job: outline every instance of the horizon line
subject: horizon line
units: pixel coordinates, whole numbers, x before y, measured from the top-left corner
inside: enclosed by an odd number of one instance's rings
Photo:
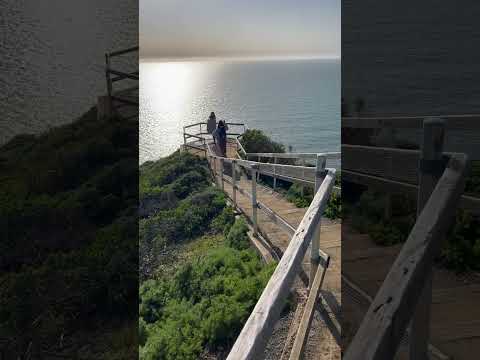
[[[139,62],[178,62],[201,61],[242,61],[250,60],[261,61],[277,61],[300,60],[340,60],[342,55],[330,55],[306,54],[304,55],[244,55],[234,56],[230,55],[224,56],[187,56],[183,57],[147,56],[149,55],[139,56]]]

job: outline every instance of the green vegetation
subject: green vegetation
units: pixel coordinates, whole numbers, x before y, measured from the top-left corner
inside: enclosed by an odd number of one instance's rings
[[[212,230],[217,232],[228,224],[232,224],[234,219],[233,209],[226,207],[225,196],[221,191],[209,185],[211,181],[206,162],[205,160],[187,153],[176,152],[170,156],[155,162],[148,162],[140,166],[140,198],[139,247],[141,262],[140,266],[142,278],[148,275],[148,269],[154,269],[158,264],[159,256],[163,254],[168,245],[177,245],[197,237],[208,231]]]
[[[7,358],[22,357],[29,346],[31,358],[49,357],[44,352],[57,346],[62,334],[69,334],[69,349],[58,350],[59,356],[70,357],[76,341],[80,342],[99,323],[110,332],[104,339],[127,339],[113,350],[101,348],[101,337],[93,337],[84,352],[88,358],[128,358],[136,352],[136,317],[135,312],[138,262],[137,251],[137,187],[138,181],[136,123],[119,119],[97,119],[96,109],[92,109],[74,123],[53,129],[41,136],[19,135],[0,148],[0,255],[0,265],[2,292],[0,299],[0,337],[10,339],[3,349]]]
[[[399,195],[392,195],[391,200],[392,215],[390,219],[385,219],[385,209],[387,205],[387,197],[383,194],[371,191],[365,191],[360,198],[358,204],[351,206],[347,206],[347,212],[352,221],[352,225],[358,230],[363,233],[368,233],[373,241],[380,245],[393,245],[405,241],[415,221],[415,205],[409,199]]]
[[[177,152],[170,156],[155,162],[150,161],[142,164],[140,168],[140,175],[139,190],[141,202],[150,204],[154,202],[166,207],[174,207],[178,201],[185,198],[191,193],[202,189],[208,186],[209,177],[208,166],[207,162],[187,153]],[[143,210],[143,216],[147,216],[159,209],[153,209],[147,208]]]
[[[313,199],[313,189],[310,187],[304,187],[302,192],[302,185],[294,183],[289,188],[286,194],[287,200],[291,202],[300,208],[308,207]]]
[[[467,179],[465,188],[465,192],[477,197],[480,196],[480,161],[471,161],[471,170]]]
[[[238,250],[225,245],[221,245],[194,261],[183,265],[172,278],[146,281],[142,286],[140,292],[140,322],[145,324],[146,339],[140,353],[140,359],[196,359],[205,346],[213,350],[223,347],[231,346],[249,315],[273,271],[273,266],[263,266],[258,256],[251,250]]]
[[[250,248],[247,233],[248,227],[242,219],[235,220],[233,209],[227,206],[223,193],[209,185],[211,181],[204,160],[185,153],[176,153],[157,162],[141,165],[140,194],[141,202],[150,201],[140,222],[140,252],[143,281],[139,294],[139,327],[140,359],[197,359],[201,352],[218,353],[230,347],[249,315],[273,271],[275,264],[264,265],[258,255]],[[193,172],[200,174],[193,183],[178,195],[175,191],[176,184]],[[155,204],[162,199],[170,199],[167,205]],[[153,199],[159,193],[171,193],[170,197],[164,196]]]
[[[361,196],[358,204],[347,206],[347,212],[355,228],[363,233],[367,233],[376,244],[387,246],[405,242],[415,222],[416,206],[412,200],[400,195],[392,196],[392,215],[389,221],[385,219],[386,195],[366,190]],[[453,226],[447,235],[447,241],[443,244],[440,255],[437,260],[445,267],[459,272],[480,270],[480,220],[466,211],[458,210]]]
[[[313,199],[313,188],[309,187],[304,187],[302,194],[302,186],[296,183],[291,185],[286,193],[287,200],[291,202],[300,208],[308,207]],[[334,191],[333,190],[326,208],[324,212],[324,216],[332,220],[342,218],[342,207],[341,194]],[[340,172],[338,172],[336,178],[335,185],[340,187]]]
[[[285,146],[279,143],[272,140],[260,130],[254,129],[248,129],[244,134],[241,139],[241,143],[245,150],[249,153],[285,153]]]
[[[461,272],[474,270],[475,271],[480,271],[480,221],[478,217],[474,217],[466,211],[458,210],[455,223],[448,235],[446,243],[442,249],[440,259],[446,267]]]

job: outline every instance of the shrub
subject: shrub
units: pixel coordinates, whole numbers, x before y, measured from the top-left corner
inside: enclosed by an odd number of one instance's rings
[[[258,153],[262,152],[269,153],[284,153],[285,149],[284,145],[279,143],[272,140],[260,130],[256,129],[248,129],[244,134],[241,139],[242,146],[245,148],[246,152],[253,153]]]
[[[337,192],[332,192],[331,196],[329,200],[326,208],[324,212],[324,215],[328,218],[333,220],[334,219],[341,218],[342,216],[342,204],[341,195],[336,193]]]
[[[242,250],[246,249],[250,246],[249,239],[247,234],[248,228],[244,220],[239,218],[233,225],[228,233],[226,240],[226,245],[238,250]]]
[[[229,206],[228,206],[223,209],[223,211],[212,221],[211,225],[212,229],[215,233],[222,233],[225,235],[227,235],[235,221],[235,216],[233,208]]]
[[[469,213],[461,210],[457,212],[455,223],[448,235],[446,244],[442,248],[440,258],[447,268],[454,269],[459,272],[474,270],[480,270],[480,220]]]
[[[305,187],[302,195],[302,186],[294,182],[290,187],[286,195],[287,200],[291,202],[300,208],[308,207],[313,199],[313,189],[310,187]]]
[[[148,338],[140,352],[140,359],[196,359],[205,346],[215,349],[229,344],[236,338],[274,269],[274,265],[264,266],[253,250],[238,250],[224,245],[209,252],[202,257],[181,267],[172,278],[146,281],[140,289],[140,316],[148,325]]]

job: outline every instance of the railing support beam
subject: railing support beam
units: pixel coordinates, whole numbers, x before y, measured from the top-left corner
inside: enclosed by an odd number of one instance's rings
[[[220,174],[221,188],[223,192],[224,190],[224,175],[223,177],[224,171],[224,160],[222,159],[220,159]]]
[[[275,192],[276,188],[277,179],[276,174],[276,166],[275,166],[277,162],[277,158],[275,155],[273,158],[274,165],[273,168],[273,189]]]
[[[256,185],[257,181],[256,176],[257,178],[257,173],[258,165],[252,165],[251,171],[252,193],[252,219],[254,232],[255,236],[258,232],[258,230],[257,207],[258,209],[257,200]]]
[[[236,186],[237,188],[236,181],[236,160],[232,160],[232,196],[234,207],[235,208],[237,207],[236,196]]]
[[[425,205],[430,197],[444,170],[442,164],[445,122],[440,118],[425,118],[423,125],[423,140],[419,164],[419,185],[417,205],[417,217],[420,215]],[[430,318],[432,295],[432,269],[430,266],[425,275],[425,284],[416,307],[412,321],[411,330],[409,354],[410,360],[428,360],[428,343],[430,335]]]
[[[319,254],[320,248],[321,220],[321,216],[315,229],[315,232],[312,238],[310,257],[310,263],[309,286],[309,290],[311,289],[319,264],[320,258]],[[326,161],[325,157],[318,156],[316,164],[314,197],[317,192],[323,180]]]

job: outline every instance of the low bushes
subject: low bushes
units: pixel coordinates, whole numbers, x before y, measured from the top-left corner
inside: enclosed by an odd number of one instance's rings
[[[376,244],[387,246],[404,242],[408,238],[416,219],[416,204],[411,200],[402,196],[392,196],[392,218],[386,221],[384,217],[384,211],[386,204],[386,196],[370,191],[366,191],[361,196],[358,204],[348,206],[348,215],[351,219],[353,227],[363,233],[367,233]],[[459,272],[480,270],[480,220],[464,210],[459,210],[452,226],[447,235],[446,241],[442,245],[441,252],[437,259],[439,264],[447,268]]]
[[[455,223],[448,235],[447,240],[441,251],[441,255],[440,260],[446,267],[461,272],[473,270],[480,271],[480,220],[465,211],[458,210]]]
[[[0,283],[2,287],[0,298],[0,338],[9,338],[8,342],[2,344],[2,354],[7,358],[23,358],[28,347],[30,358],[44,358],[44,350],[56,348],[61,334],[69,334],[70,349],[76,349],[91,329],[101,325],[119,330],[118,322],[128,322],[138,317],[133,310],[137,301],[138,268],[137,217],[138,191],[138,147],[135,123],[116,119],[97,119],[97,111],[93,108],[72,123],[58,127],[38,135],[19,135],[0,147],[0,240]],[[131,351],[131,345],[122,344],[113,351],[106,349],[96,356],[109,357],[115,351]],[[84,349],[85,353],[96,347],[100,340],[95,338]],[[73,357],[72,350],[65,348],[62,353],[64,357]]]
[[[173,277],[145,281],[140,290],[140,331],[143,344],[140,349],[140,359],[196,359],[201,351],[206,347],[213,351],[230,346],[238,334],[249,315],[274,269],[274,265],[264,266],[256,252],[248,248],[247,227],[243,220],[237,220],[230,229],[223,244],[210,250],[204,255],[181,266]]]
[[[244,134],[241,139],[241,143],[245,150],[249,153],[285,153],[285,147],[283,144],[276,142],[272,140],[260,130],[256,129],[248,129]]]
[[[147,217],[160,210],[171,208],[175,206],[178,201],[184,199],[190,194],[201,190],[205,188],[209,185],[210,177],[206,160],[187,153],[174,152],[176,153],[155,162],[146,162],[140,166],[140,179],[139,183],[140,201],[140,217]]]

